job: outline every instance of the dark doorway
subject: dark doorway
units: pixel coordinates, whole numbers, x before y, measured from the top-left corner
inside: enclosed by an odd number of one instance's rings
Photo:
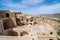
[[[9,17],[9,13],[6,13],[6,17]]]

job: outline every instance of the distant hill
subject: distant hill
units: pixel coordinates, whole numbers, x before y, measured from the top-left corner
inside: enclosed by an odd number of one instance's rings
[[[60,13],[55,13],[57,14],[40,14],[39,16],[47,17],[56,18],[60,18]]]

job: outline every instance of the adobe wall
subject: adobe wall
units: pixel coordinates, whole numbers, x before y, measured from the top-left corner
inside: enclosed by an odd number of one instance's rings
[[[0,20],[0,35],[2,35],[4,30],[3,25],[3,23],[1,19]]]
[[[15,25],[16,26],[17,26],[16,21],[16,17],[14,12],[10,12],[10,17]]]
[[[15,25],[16,26],[17,26],[16,23],[15,13],[14,12],[6,11],[0,11],[0,18],[7,18],[11,18],[12,20]],[[7,16],[9,17],[6,17],[6,14],[10,14],[8,15]]]
[[[14,23],[11,18],[1,18],[0,21],[0,35],[3,35],[5,30],[16,27]]]
[[[4,29],[7,29],[16,27],[14,23],[11,18],[5,18],[2,20],[3,22]]]

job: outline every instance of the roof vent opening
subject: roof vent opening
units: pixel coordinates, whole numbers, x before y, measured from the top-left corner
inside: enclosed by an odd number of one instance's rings
[[[53,32],[50,32],[50,34],[53,34]]]
[[[53,39],[48,39],[51,40],[55,40]]]

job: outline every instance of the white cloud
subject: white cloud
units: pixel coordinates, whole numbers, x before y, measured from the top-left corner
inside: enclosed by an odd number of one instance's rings
[[[13,3],[13,0],[3,0],[3,2],[2,1],[0,5],[3,5],[11,8],[19,8],[19,9],[22,9],[22,8],[27,8],[27,5],[22,5],[19,2],[18,3]],[[4,2],[4,3],[3,2]]]
[[[3,4],[6,6],[12,8],[26,8],[28,6],[24,5],[16,4],[9,3],[7,4]]]
[[[13,0],[3,0],[4,3],[0,4],[0,5],[4,5],[11,8],[20,8],[25,9],[29,7],[28,5],[34,5],[38,3],[41,3],[45,0],[22,0],[22,1],[17,3],[13,3]]]
[[[35,5],[35,4],[44,2],[46,0],[21,0],[23,1],[18,1],[18,3],[26,5]],[[2,0],[3,2],[8,3],[13,3],[14,0]]]
[[[54,13],[57,12],[58,10],[60,10],[60,3],[49,6],[42,6],[42,7],[38,8],[41,11],[41,13]],[[56,11],[57,10],[57,11]]]
[[[34,14],[41,14],[48,13],[46,14],[52,13],[50,14],[55,13],[60,13],[60,3],[59,3],[57,4],[56,4],[48,6],[42,6],[31,9],[31,10],[26,10],[23,12],[27,13],[27,12],[28,11],[28,13]]]
[[[45,0],[22,0],[22,1],[17,3],[13,3],[13,0],[3,0],[4,3],[0,4],[0,5],[4,5],[8,7],[13,8],[25,9],[29,7],[28,5],[35,5],[35,4],[43,2]]]
[[[44,0],[22,0],[22,3],[30,5],[35,5],[35,4],[44,2]]]
[[[46,0],[23,0],[19,3],[20,2],[16,3],[11,3],[14,1],[10,0],[5,0],[6,3],[0,4],[0,5],[4,5],[8,7],[9,9],[17,11],[21,11],[25,13],[37,14],[35,13],[39,14],[46,13],[56,13],[60,12],[60,3],[59,3],[52,5],[46,5],[48,6],[44,5],[45,6],[42,5],[38,7],[36,7],[29,9],[31,7],[27,5],[34,5],[38,6],[36,4],[44,2]],[[24,9],[25,9],[25,10],[24,11]]]

